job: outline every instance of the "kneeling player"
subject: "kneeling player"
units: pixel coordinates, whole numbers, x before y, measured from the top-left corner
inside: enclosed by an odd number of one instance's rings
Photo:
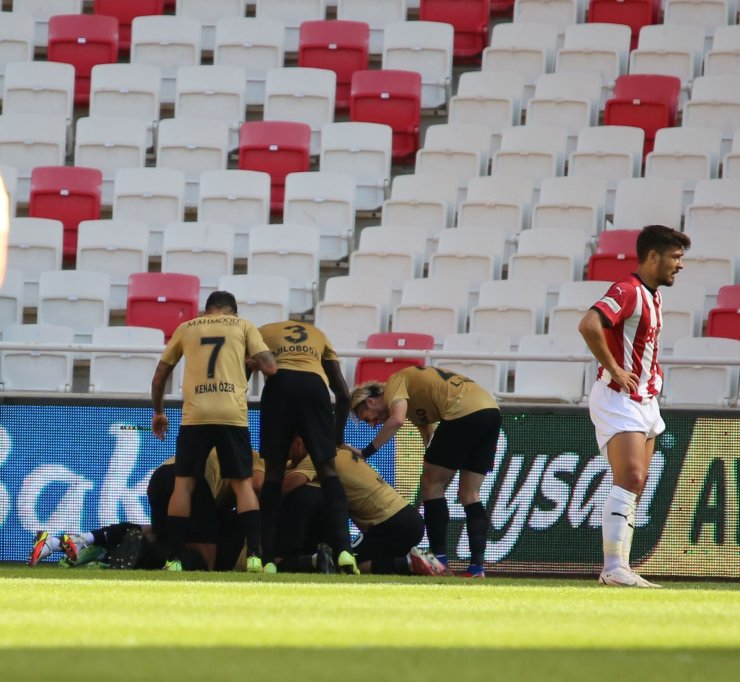
[[[360,457],[346,449],[340,448],[336,451],[336,469],[347,496],[349,515],[362,533],[352,546],[362,573],[440,575],[444,573],[444,567],[434,556],[416,547],[423,537],[424,523],[420,514]],[[292,511],[292,518],[283,517],[279,534],[282,545],[297,548],[306,544],[305,534],[321,524],[315,518],[322,508],[316,504],[305,507],[306,500],[311,500],[307,490],[316,485],[316,474],[302,440],[297,436],[293,442],[291,456],[298,463],[286,478],[286,485],[295,488],[286,495],[284,506]],[[325,552],[320,546],[316,555],[298,555],[284,556],[280,565],[281,571],[332,571]],[[300,509],[290,499],[299,494],[304,503]]]

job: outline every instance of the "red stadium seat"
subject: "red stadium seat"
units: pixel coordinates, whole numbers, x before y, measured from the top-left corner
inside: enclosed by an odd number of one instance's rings
[[[298,54],[298,66],[327,69],[335,72],[337,77],[336,86],[335,110],[348,110],[350,103],[350,90],[352,75],[356,71],[369,69],[369,25],[364,22],[340,20],[303,21],[300,26]]]
[[[289,173],[309,171],[310,161],[311,127],[306,123],[283,121],[251,121],[243,123],[240,129],[238,165],[239,169],[266,172],[271,176],[271,192],[270,207],[273,212],[282,212],[286,177]]]
[[[594,254],[589,258],[587,280],[608,281],[612,282],[617,281],[635,270],[637,266],[636,241],[639,230],[631,230],[615,229],[602,232],[600,236]]]
[[[126,317],[126,325],[148,327],[160,329],[165,333],[165,341],[169,339],[178,325],[197,316],[200,290],[200,281],[198,277],[190,274],[151,272],[130,274],[128,282]]]
[[[29,217],[59,219],[63,224],[63,257],[68,260],[75,260],[77,252],[77,230],[80,222],[86,220],[95,220],[100,218],[101,195],[103,178],[100,170],[91,168],[68,166],[45,166],[32,169],[30,184],[30,194],[28,212]]]
[[[633,74],[618,77],[615,82],[613,97],[606,101],[604,116],[604,125],[617,125],[638,127],[645,131],[645,139],[643,149],[643,157],[653,150],[654,139],[658,129],[675,126],[678,106],[681,82],[678,77],[648,74]]]
[[[490,8],[491,14],[498,14],[507,13],[513,9],[514,4],[514,0],[491,0],[491,6]]]
[[[362,357],[357,360],[355,379],[356,384],[371,380],[385,382],[390,375],[407,367],[414,366],[423,366],[425,361],[421,358],[395,358],[391,357],[377,358]],[[397,332],[380,332],[371,334],[367,337],[366,348],[371,349],[407,349],[434,350],[434,337],[428,334]]]
[[[392,155],[394,160],[413,158],[419,147],[419,131],[421,112],[421,102],[422,80],[420,73],[411,71],[380,69],[355,72],[352,77],[350,103],[350,121],[378,123],[389,125],[393,131]]]
[[[588,11],[588,22],[593,23],[609,23],[627,25],[631,30],[631,50],[637,46],[640,29],[646,25],[660,23],[661,0],[590,0]]]
[[[163,14],[166,0],[127,0],[123,3],[119,0],[94,0],[93,9],[94,14],[110,16],[117,18],[119,23],[119,49],[122,53],[126,53],[130,50],[131,32],[131,26],[133,19],[139,16]]]
[[[451,24],[454,29],[454,46],[453,51],[454,57],[464,59],[480,57],[483,49],[488,46],[488,28],[491,9],[491,0],[420,0],[419,20],[443,22]]]
[[[75,14],[52,16],[49,21],[49,31],[47,57],[49,61],[68,63],[75,67],[75,104],[89,104],[91,70],[94,65],[108,63],[116,63],[118,58],[118,21],[114,16]]]
[[[740,285],[726,285],[719,288],[715,307],[709,311],[707,321],[706,336],[728,338],[740,340]]]

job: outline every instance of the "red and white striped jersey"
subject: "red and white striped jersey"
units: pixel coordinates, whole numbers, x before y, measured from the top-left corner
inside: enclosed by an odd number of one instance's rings
[[[658,338],[662,325],[662,306],[660,291],[653,291],[643,284],[637,275],[631,273],[625,280],[614,283],[600,300],[592,307],[597,310],[610,322],[611,326],[604,329],[608,346],[613,356],[623,369],[636,374],[639,378],[637,391],[630,394],[630,398],[639,402],[650,399],[659,394],[662,386],[662,371],[658,362]],[[603,366],[599,366],[597,379],[606,383],[612,389],[618,392],[622,390]]]

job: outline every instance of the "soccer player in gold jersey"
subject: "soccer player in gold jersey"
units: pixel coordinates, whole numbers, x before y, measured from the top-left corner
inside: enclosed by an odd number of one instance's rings
[[[237,304],[232,293],[216,290],[206,300],[205,314],[179,325],[165,348],[152,380],[152,397],[153,405],[152,430],[157,438],[164,439],[169,423],[162,407],[166,380],[180,359],[185,358],[182,419],[176,446],[176,474],[174,490],[168,507],[167,530],[170,555],[164,567],[169,570],[183,570],[179,558],[188,526],[192,496],[197,476],[202,475],[206,459],[212,447],[216,448],[222,476],[229,480],[235,495],[238,518],[250,552],[247,569],[253,572],[261,572],[259,504],[251,483],[252,463],[250,439],[247,423],[247,359],[268,377],[275,374],[277,368],[272,354],[255,326],[250,322],[237,316]]]
[[[359,455],[341,446],[336,451],[335,466],[347,496],[349,515],[362,534],[352,544],[361,573],[416,575],[442,575],[445,567],[432,555],[417,547],[424,534],[424,522],[420,514]],[[322,556],[321,529],[322,502],[310,493],[316,491],[317,476],[302,439],[296,436],[291,446],[291,458],[295,465],[286,476],[283,489],[290,512],[282,517],[279,536],[283,538],[283,547],[293,551],[284,555],[279,567],[284,571],[312,572],[331,572],[331,563]],[[317,554],[306,554],[301,552],[318,546]]]
[[[344,429],[349,411],[349,392],[333,348],[323,332],[310,323],[288,320],[262,326],[259,331],[274,355],[278,370],[265,384],[261,398],[261,451],[266,463],[265,480],[260,500],[262,515],[262,546],[266,569],[274,570],[276,530],[280,512],[283,478],[292,440],[295,434],[303,436],[319,476],[331,541],[339,570],[350,573],[359,573],[351,548],[348,524],[347,500],[335,467],[336,446],[344,441]],[[329,388],[334,393],[336,410],[332,410]]]
[[[424,518],[431,550],[443,564],[447,564],[447,534],[449,515],[445,492],[456,471],[460,471],[458,498],[464,507],[471,558],[465,577],[485,577],[483,565],[489,523],[487,513],[480,500],[480,489],[486,474],[492,467],[501,424],[501,417],[497,402],[492,395],[468,377],[437,367],[411,367],[392,374],[385,384],[375,381],[365,382],[354,389],[351,400],[352,409],[357,418],[373,426],[382,425],[380,431],[364,449],[353,451],[367,458],[388,442],[408,418],[419,430],[426,448],[421,483],[424,506]]]

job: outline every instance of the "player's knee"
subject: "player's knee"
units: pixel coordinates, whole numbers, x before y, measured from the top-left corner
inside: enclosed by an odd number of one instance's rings
[[[440,480],[436,477],[425,472],[422,476],[422,490],[424,499],[431,499],[444,496],[446,486],[445,482]]]
[[[480,502],[480,495],[479,490],[475,489],[467,490],[460,489],[458,493],[458,498],[460,503],[464,506],[475,503]]]
[[[619,483],[615,482],[623,488],[637,494],[641,493],[644,487],[648,473],[644,470],[639,468],[631,468],[622,473],[621,480]]]

